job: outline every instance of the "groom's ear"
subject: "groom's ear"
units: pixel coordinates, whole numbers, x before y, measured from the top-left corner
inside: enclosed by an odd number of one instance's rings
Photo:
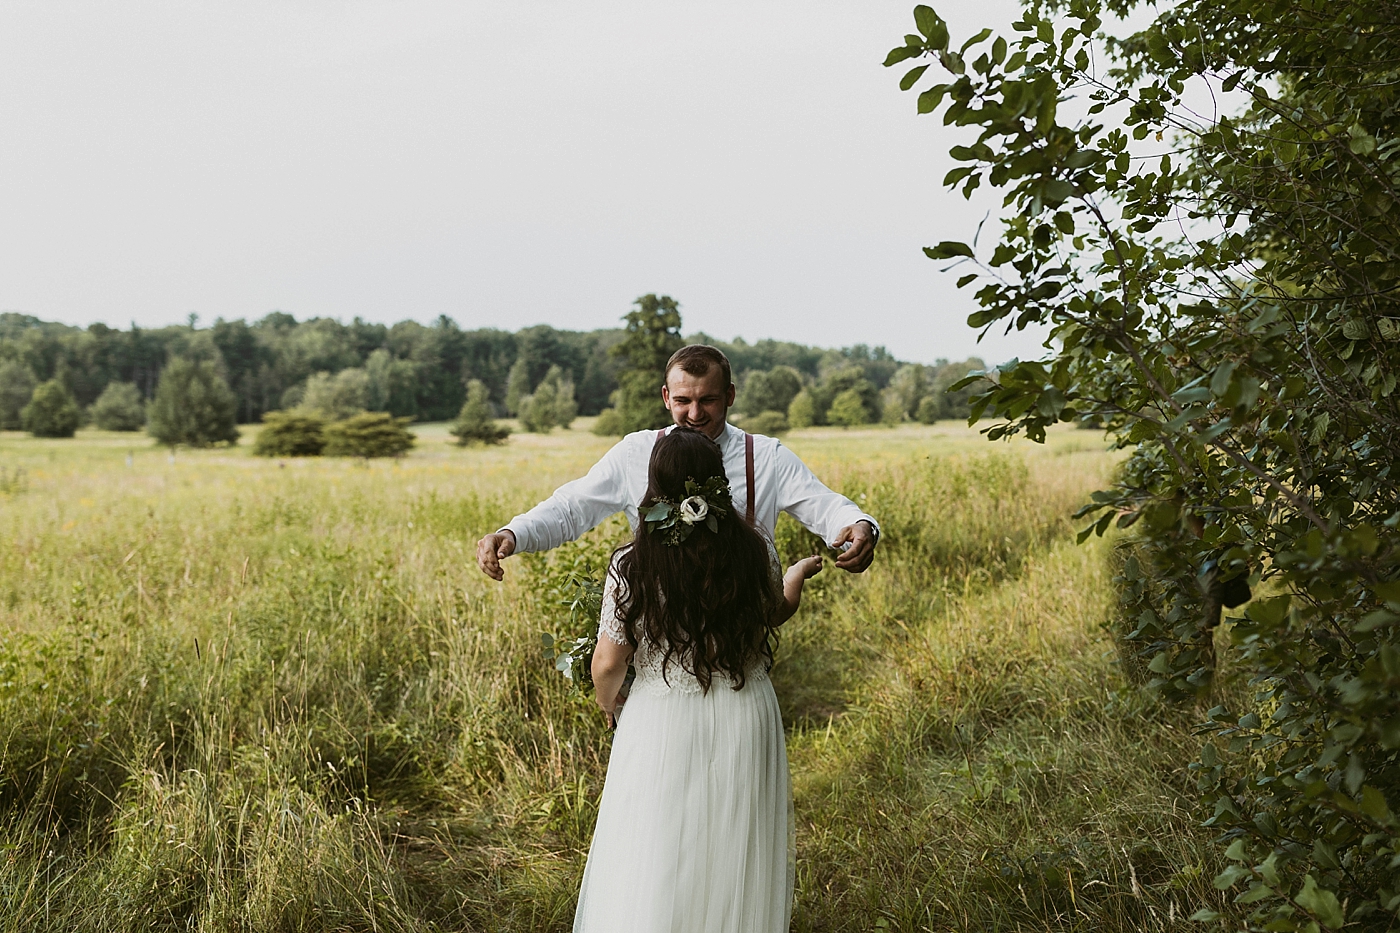
[[[726,401],[725,405],[726,409],[733,407],[736,396],[736,386],[732,381],[728,387],[726,395]]]

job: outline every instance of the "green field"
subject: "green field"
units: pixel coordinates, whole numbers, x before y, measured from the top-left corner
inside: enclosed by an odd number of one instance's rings
[[[596,712],[541,656],[539,633],[565,624],[554,590],[568,567],[597,563],[626,530],[616,521],[546,558],[511,559],[503,586],[487,580],[473,564],[474,540],[585,469],[609,446],[579,426],[547,436],[517,435],[502,449],[455,449],[442,426],[421,426],[419,448],[401,461],[262,460],[238,449],[168,453],[139,436],[87,432],[59,441],[0,435],[0,931],[569,930],[610,740]],[[882,520],[886,532],[874,568],[862,576],[823,572],[784,631],[773,675],[789,728],[799,854],[794,930],[1187,930],[1190,912],[1221,900],[1210,885],[1215,857],[1193,805],[1191,716],[1141,702],[1125,684],[1105,622],[1113,608],[1105,542],[1075,546],[1069,514],[1114,462],[1092,431],[1053,432],[1047,446],[988,444],[962,425],[795,431],[786,441],[824,478]],[[779,536],[792,551],[806,545],[790,525]]]

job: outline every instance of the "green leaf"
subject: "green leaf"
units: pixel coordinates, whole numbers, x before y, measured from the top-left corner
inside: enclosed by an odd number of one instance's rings
[[[967,244],[955,241],[943,241],[934,247],[925,247],[923,250],[929,259],[941,260],[959,257],[973,257],[973,251]]]
[[[1351,152],[1358,155],[1370,155],[1375,152],[1377,144],[1375,137],[1370,134],[1359,124],[1353,124],[1347,131],[1349,139],[1348,146]]]
[[[910,89],[928,69],[929,65],[925,64],[916,67],[912,69],[904,75],[900,82],[900,89],[906,91]]]
[[[931,7],[922,4],[914,7],[914,16],[916,28],[928,41],[930,48],[941,49],[947,48],[948,38],[948,29],[946,24]]]
[[[1242,879],[1251,877],[1251,872],[1245,867],[1238,865],[1229,865],[1211,881],[1218,890],[1227,890]]]
[[[1308,873],[1304,880],[1303,886],[1294,897],[1295,902],[1309,911],[1323,924],[1334,929],[1344,926],[1345,917],[1336,895],[1331,891],[1319,887],[1312,875]]]
[[[959,49],[960,53],[965,53],[971,47],[983,41],[991,35],[993,31],[991,28],[984,28],[965,41]]]
[[[919,114],[928,114],[937,108],[948,88],[947,84],[940,84],[927,89],[920,94],[917,101],[917,109]]]
[[[1237,364],[1233,361],[1222,362],[1216,369],[1210,383],[1210,393],[1218,398],[1224,397],[1228,392],[1231,380]]]
[[[1381,790],[1366,784],[1362,789],[1361,812],[1365,814],[1378,822],[1385,823],[1389,822],[1391,815],[1385,796]]]
[[[884,67],[889,67],[911,58],[918,56],[924,51],[922,48],[912,47],[906,45],[894,48],[888,54],[883,63]]]

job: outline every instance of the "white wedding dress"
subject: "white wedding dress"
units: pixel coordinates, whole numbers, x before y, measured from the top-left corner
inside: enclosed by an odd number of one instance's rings
[[[673,657],[663,680],[661,667],[662,649],[643,640],[632,658],[637,675],[618,722],[574,923],[574,933],[787,933],[790,921],[795,875],[790,780],[781,716],[772,685],[761,658],[748,668],[745,686],[736,691],[727,676],[716,674],[707,694]],[[615,611],[615,581],[610,571],[605,588],[599,637],[627,644]]]

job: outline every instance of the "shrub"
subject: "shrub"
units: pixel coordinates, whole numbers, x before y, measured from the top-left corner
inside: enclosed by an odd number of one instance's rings
[[[22,409],[21,416],[24,429],[38,437],[65,438],[72,437],[81,421],[81,415],[73,396],[59,380],[55,379],[41,384],[35,388],[28,404]]]
[[[943,416],[945,406],[940,400],[939,395],[930,394],[923,397],[919,403],[916,416],[918,421],[924,424],[933,424]]]
[[[744,420],[743,428],[752,433],[772,436],[784,433],[789,429],[789,419],[783,412],[768,410]]]
[[[787,416],[790,427],[795,428],[803,428],[812,426],[816,420],[815,402],[812,395],[808,390],[804,389],[795,396],[788,408]]]
[[[474,443],[498,444],[503,442],[511,431],[495,421],[489,398],[489,391],[482,381],[473,379],[468,384],[467,397],[451,430],[459,445]]]
[[[161,444],[206,447],[221,443],[235,444],[239,435],[236,425],[236,399],[211,362],[197,362],[177,357],[162,372],[155,396],[147,408],[147,432]]]
[[[616,408],[609,407],[602,410],[598,416],[592,428],[593,434],[601,436],[622,436],[625,431],[622,417]]]
[[[0,430],[17,430],[23,427],[22,411],[32,397],[37,381],[31,369],[17,359],[0,363]]]
[[[92,405],[91,414],[94,424],[100,429],[114,431],[138,431],[144,426],[146,419],[145,403],[138,388],[132,383],[111,381]]]
[[[381,457],[402,455],[414,446],[416,438],[405,426],[412,420],[408,418],[396,418],[383,412],[365,412],[327,426],[325,430],[326,443],[323,452],[329,456]]]
[[[865,405],[860,391],[854,387],[839,393],[833,400],[827,416],[829,423],[846,427],[862,425],[868,423],[868,417]]]
[[[262,430],[258,433],[253,450],[254,454],[261,456],[319,456],[326,446],[325,421],[317,416],[297,411],[274,411],[264,415]]]

